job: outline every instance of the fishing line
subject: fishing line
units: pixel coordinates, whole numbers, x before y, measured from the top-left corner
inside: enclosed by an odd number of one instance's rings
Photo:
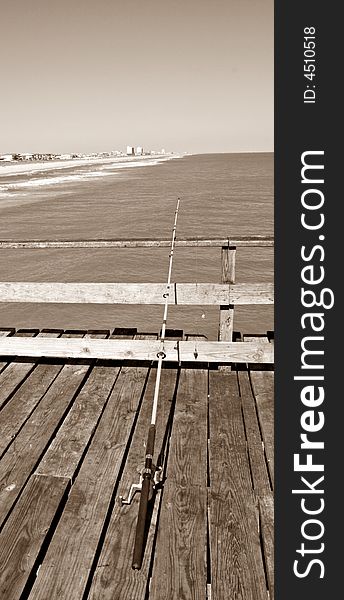
[[[162,362],[166,355],[164,345],[165,338],[170,292],[174,250],[177,222],[180,202],[180,198],[178,198],[177,203],[172,234],[171,248],[169,256],[169,265],[167,282],[166,291],[163,296],[165,300],[162,326],[160,339],[161,343],[161,348],[157,355],[159,360],[158,361],[157,373],[154,392],[153,405],[151,419],[151,425],[156,425],[156,418],[158,401],[162,366]]]
[[[139,484],[132,484],[127,500],[120,496],[121,504],[130,504],[135,493],[139,491],[141,494],[136,528],[133,557],[132,568],[137,570],[141,568],[144,551],[148,503],[152,496],[152,491],[156,487],[160,480],[161,470],[153,464],[153,458],[155,441],[157,412],[159,397],[161,374],[163,361],[166,356],[165,348],[164,344],[166,335],[166,328],[171,287],[171,281],[176,232],[180,201],[178,197],[174,218],[172,234],[166,290],[163,295],[164,301],[164,308],[162,325],[160,337],[160,348],[157,354],[158,361],[154,392],[150,424],[148,434],[145,457],[145,464],[141,474]]]

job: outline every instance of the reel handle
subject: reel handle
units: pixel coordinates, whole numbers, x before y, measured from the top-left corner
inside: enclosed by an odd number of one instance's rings
[[[153,483],[153,457],[155,438],[155,425],[150,425],[148,435],[146,450],[145,467],[142,476],[142,485],[139,508],[136,530],[134,548],[132,566],[133,569],[138,570],[141,568],[143,557],[144,549],[146,521],[148,505],[152,483]]]

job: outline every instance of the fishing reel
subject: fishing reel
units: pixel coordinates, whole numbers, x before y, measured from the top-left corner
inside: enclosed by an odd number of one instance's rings
[[[133,499],[136,494],[142,491],[142,485],[144,477],[145,472],[145,468],[143,468],[140,473],[139,483],[131,485],[129,492],[128,497],[119,496],[119,501],[121,505],[130,505]],[[150,480],[150,490],[148,500],[152,500],[151,499],[153,495],[153,491],[156,490],[161,483],[162,471],[162,466],[157,467],[154,465],[152,465],[152,476]]]

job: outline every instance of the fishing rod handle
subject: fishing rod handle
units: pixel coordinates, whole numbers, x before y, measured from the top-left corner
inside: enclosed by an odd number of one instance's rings
[[[148,503],[153,482],[153,458],[155,439],[155,425],[151,424],[149,429],[146,448],[145,467],[142,476],[143,477],[138,515],[136,529],[133,555],[132,568],[138,570],[141,568],[144,552],[145,534],[148,504]]]
[[[155,439],[155,435],[156,429],[155,425],[151,424],[149,428],[146,447],[146,462],[148,458],[153,457],[154,451]]]
[[[145,534],[147,511],[148,507],[148,503],[150,492],[151,482],[151,478],[147,477],[144,477],[140,496],[140,501],[136,529],[134,548],[132,566],[133,569],[139,570],[141,567],[143,558],[144,550]]]

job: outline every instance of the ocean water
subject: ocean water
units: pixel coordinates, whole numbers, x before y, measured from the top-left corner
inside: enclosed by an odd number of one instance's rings
[[[192,236],[201,237],[273,234],[273,155],[269,153],[223,154],[195,155],[160,161],[153,159],[125,165],[111,160],[84,165],[76,164],[62,169],[34,170],[13,175],[0,169],[0,239],[29,239],[160,238],[170,239],[177,197],[182,197],[176,237]],[[0,250],[0,281],[149,282],[165,282],[167,277],[169,254],[168,249],[88,249]],[[137,327],[140,332],[158,332],[161,325],[163,306],[137,306],[26,304],[0,304],[0,326],[86,328]],[[172,280],[179,282],[219,282],[221,276],[220,249],[184,249],[176,247]],[[209,339],[217,339],[218,309],[204,307],[169,307],[168,327],[182,328],[185,332],[205,334]],[[238,248],[237,253],[237,282],[273,281],[273,252],[272,248],[250,249]],[[263,333],[273,328],[273,307],[252,307],[236,308],[235,329],[244,333]]]

